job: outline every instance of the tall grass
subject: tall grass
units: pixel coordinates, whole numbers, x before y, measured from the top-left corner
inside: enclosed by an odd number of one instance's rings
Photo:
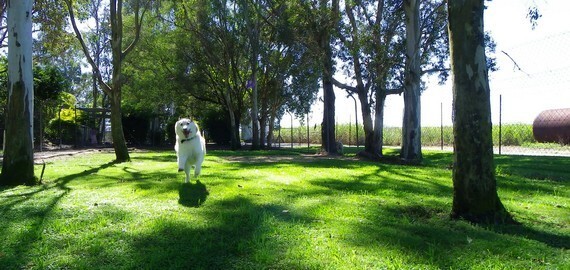
[[[492,132],[493,144],[498,146],[500,144],[504,146],[522,146],[536,143],[533,136],[532,125],[528,124],[505,124],[500,127],[495,125]],[[280,132],[282,143],[298,143],[305,144],[308,142],[311,144],[320,144],[321,140],[321,129],[320,124],[309,127],[309,134],[307,137],[307,126],[293,127],[293,136],[291,136],[291,128],[282,128]],[[438,146],[442,144],[448,146],[453,145],[453,128],[450,126],[442,127],[422,127],[422,145],[429,146]],[[337,141],[341,141],[345,145],[356,145],[356,127],[354,124],[350,125],[346,124],[338,124],[336,128]],[[383,143],[387,146],[399,146],[401,143],[402,128],[398,127],[385,127],[383,131]],[[358,132],[358,144],[363,146],[364,140],[364,131],[362,125],[359,125]],[[278,138],[279,132],[277,129],[274,134],[274,138]]]

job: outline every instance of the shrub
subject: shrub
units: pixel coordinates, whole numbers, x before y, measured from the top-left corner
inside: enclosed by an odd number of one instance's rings
[[[53,143],[58,144],[60,143],[65,144],[75,144],[76,139],[78,135],[78,124],[72,120],[55,118],[50,120],[45,130],[45,138]]]

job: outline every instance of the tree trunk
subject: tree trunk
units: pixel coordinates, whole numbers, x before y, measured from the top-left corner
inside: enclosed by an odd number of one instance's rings
[[[323,92],[324,108],[321,135],[321,140],[322,150],[329,155],[334,155],[338,154],[336,145],[335,122],[335,97],[332,77],[334,72],[331,43],[331,28],[335,26],[339,16],[339,0],[333,0],[331,4],[330,16],[333,18],[326,18],[327,22],[323,22],[331,25],[327,27],[326,24],[322,30],[320,42],[320,48],[323,53],[323,65],[322,82]],[[328,5],[326,0],[320,0],[320,7],[328,9]]]
[[[241,149],[240,129],[241,118],[239,114],[235,112],[233,112],[234,122],[232,135],[233,139],[232,146],[232,150],[236,150]]]
[[[266,127],[267,125],[268,116],[269,115],[265,114],[260,117],[259,118],[260,127],[262,127],[259,130],[259,134],[260,148],[265,148],[265,144],[267,137]],[[265,112],[268,110],[264,110],[262,109],[263,112]]]
[[[256,63],[253,68],[254,68],[252,79],[253,83],[252,94],[252,109],[251,113],[252,123],[252,150],[258,150],[260,147],[260,125],[259,120],[258,97],[257,78],[257,74],[256,70],[258,65]]]
[[[384,116],[384,106],[386,98],[386,92],[382,90],[381,91],[377,90],[376,94],[375,113],[373,143],[372,148],[373,152],[373,157],[376,158],[382,157],[383,139],[383,130],[384,124],[383,126]]]
[[[92,71],[92,89],[93,101],[92,108],[97,108],[97,102],[99,94],[98,87],[98,79],[96,71]],[[98,8],[94,8],[94,10],[91,10],[91,14],[90,14],[95,21],[95,33],[100,36],[100,28],[101,26],[98,14],[100,5],[102,0],[98,0],[95,5]],[[95,65],[100,66],[101,50],[101,42],[99,38],[95,42],[95,49],[93,53]]]
[[[124,135],[122,121],[121,97],[120,86],[114,86],[113,96],[110,97],[111,113],[111,132],[116,159],[115,162],[123,162],[130,161],[130,158]]]
[[[335,96],[332,83],[329,79],[328,82],[326,74],[323,78],[323,87],[324,111],[323,115],[322,136],[322,147],[324,151],[328,154],[332,155],[337,154],[336,144],[335,137],[336,137],[335,130]]]
[[[223,101],[225,104],[228,114],[230,121],[230,149],[235,150],[241,148],[241,143],[239,134],[240,120],[235,111],[234,108],[231,95],[231,88],[228,84],[226,87],[227,89],[222,94],[224,99]]]
[[[364,145],[364,152],[368,155],[374,155],[375,151],[374,150],[374,127],[372,118],[371,113],[372,115],[371,107],[368,101],[367,93],[358,92],[358,96],[361,106],[361,111],[363,119],[363,123],[364,137],[365,138]]]
[[[34,174],[33,153],[33,101],[34,97],[33,86],[32,57],[32,0],[8,0],[7,5],[7,14],[8,42],[8,102],[7,106],[2,169],[0,180],[0,185],[36,184],[36,179]]]
[[[273,132],[274,134],[275,124],[275,113],[272,112],[269,118],[270,118],[268,125],[268,132],[266,142],[265,144],[267,149],[271,149],[274,139]]]
[[[406,17],[406,60],[404,90],[404,111],[402,135],[402,139],[401,158],[408,162],[418,163],[422,161],[421,144],[421,110],[420,87],[421,72],[420,67],[420,55],[419,44],[420,40],[419,17],[419,0],[404,0],[404,6]]]
[[[490,90],[486,62],[483,23],[484,0],[448,1],[448,25],[450,41],[451,61],[451,66],[453,78],[454,163],[452,172],[454,193],[451,217],[460,218],[479,223],[509,223],[513,221],[511,217],[502,204],[497,193],[491,133],[492,126],[490,104]]]
[[[130,158],[123,131],[121,103],[122,97],[122,64],[123,60],[122,41],[123,37],[122,22],[122,1],[117,1],[119,2],[111,1],[111,33],[112,63],[113,67],[112,74],[112,88],[109,94],[111,109],[111,133],[113,141],[113,145],[115,152],[116,162],[123,162],[130,161]]]
[[[325,59],[323,59],[324,69],[322,78],[324,107],[321,140],[322,148],[327,154],[334,155],[338,152],[336,148],[335,119],[335,97],[332,79],[333,66],[332,59],[332,51],[329,38],[325,38],[323,41],[323,46],[325,53]]]
[[[255,17],[255,21],[250,33],[252,37],[250,37],[252,53],[251,57],[252,79],[252,97],[251,95],[252,103],[252,109],[251,113],[252,123],[252,150],[258,150],[260,147],[260,125],[258,115],[259,117],[258,100],[258,92],[257,73],[258,69],[259,47],[259,23],[256,15]]]

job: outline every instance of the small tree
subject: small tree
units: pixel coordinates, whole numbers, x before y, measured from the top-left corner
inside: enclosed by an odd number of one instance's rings
[[[37,122],[35,123],[39,125],[39,136],[37,137],[36,144],[42,145],[44,137],[44,131],[45,125],[51,117],[52,117],[59,111],[58,98],[62,91],[67,90],[70,84],[59,69],[54,66],[47,66],[43,67],[35,65],[34,70],[34,105],[36,109]]]

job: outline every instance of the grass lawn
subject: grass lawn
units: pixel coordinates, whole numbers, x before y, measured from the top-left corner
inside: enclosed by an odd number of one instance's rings
[[[138,151],[131,154],[132,162],[115,164],[113,154],[95,153],[48,160],[42,186],[0,188],[0,269],[442,269],[570,269],[570,158],[501,156],[496,158],[499,194],[506,207],[522,225],[518,226],[480,226],[461,221],[450,220],[452,189],[449,153],[426,152],[423,166],[408,166],[358,161],[351,154],[339,159],[308,156],[299,151],[209,151],[199,183],[183,184],[183,173],[178,173],[174,151]],[[42,171],[38,165],[36,174]]]

